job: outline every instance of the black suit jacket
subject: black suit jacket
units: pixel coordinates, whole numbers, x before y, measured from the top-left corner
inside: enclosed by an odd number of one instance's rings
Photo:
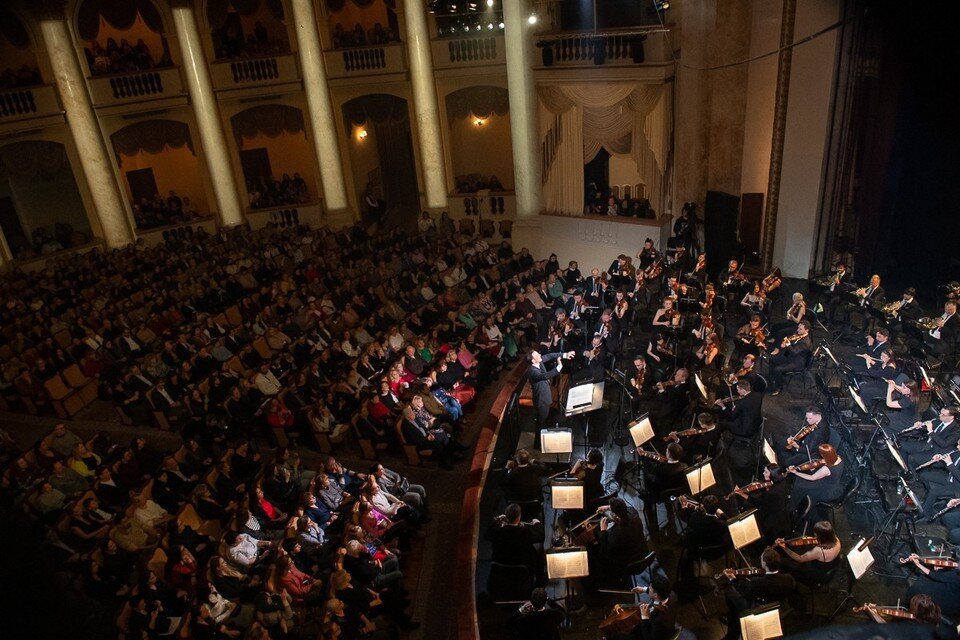
[[[934,420],[934,432],[929,435],[929,442],[934,445],[936,450],[944,453],[952,451],[955,449],[960,438],[960,425],[957,420],[953,420],[947,427],[938,432],[936,430],[939,426],[943,424],[940,420]]]
[[[492,561],[506,564],[522,564],[534,569],[538,563],[537,551],[534,545],[542,543],[544,534],[542,524],[513,526],[514,525],[503,525],[493,522],[487,530],[485,536],[492,546]]]
[[[512,470],[508,470],[503,480],[503,490],[508,501],[523,501],[542,500],[543,496],[542,489],[542,478],[550,473],[546,467],[538,463],[530,463],[526,465],[516,467]]]
[[[729,431],[734,435],[744,437],[750,437],[755,434],[762,421],[762,407],[763,395],[752,390],[750,393],[736,401],[733,409],[729,411],[725,417],[721,418],[721,426]]]
[[[604,557],[625,569],[629,564],[643,559],[648,553],[647,543],[644,535],[642,522],[637,512],[629,507],[630,517],[624,522],[619,522],[609,529],[599,533],[600,552]]]
[[[543,354],[540,365],[531,365],[528,371],[528,378],[531,383],[535,405],[538,407],[548,407],[552,402],[552,397],[550,385],[550,380],[561,373],[555,367],[549,370],[544,366],[548,363],[558,359],[562,354],[559,353]]]

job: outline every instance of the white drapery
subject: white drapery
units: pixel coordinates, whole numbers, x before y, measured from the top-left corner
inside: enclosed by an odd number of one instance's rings
[[[545,148],[551,148],[550,161],[545,163],[543,177],[544,203],[546,211],[567,214],[579,214],[583,212],[584,199],[583,168],[603,147],[611,154],[632,156],[645,185],[651,205],[659,214],[663,211],[663,177],[669,142],[671,123],[667,88],[663,85],[628,83],[598,85],[586,83],[571,85],[542,85],[538,87],[540,98],[540,136]],[[558,121],[563,130],[559,139],[551,129]]]

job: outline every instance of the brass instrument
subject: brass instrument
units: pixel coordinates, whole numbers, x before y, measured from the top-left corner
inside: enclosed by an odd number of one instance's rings
[[[856,289],[854,293],[856,297],[860,298],[864,298],[866,295],[867,291],[869,287],[861,287],[863,288]]]
[[[900,308],[903,306],[904,302],[901,298],[901,300],[891,303],[885,304],[881,309],[882,313],[889,317],[894,318],[898,315]]]
[[[941,318],[922,317],[915,321],[915,323],[918,327],[924,331],[928,331],[933,330],[938,328],[938,323],[937,321]]]

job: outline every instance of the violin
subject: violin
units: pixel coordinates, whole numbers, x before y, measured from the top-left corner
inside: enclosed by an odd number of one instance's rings
[[[784,545],[788,547],[793,547],[816,546],[820,544],[819,540],[815,537],[811,536],[799,536],[801,537],[783,540]]]
[[[955,569],[960,567],[960,562],[948,558],[938,557],[918,557],[918,561],[922,564],[937,570],[942,569]],[[906,564],[912,561],[910,557],[904,558],[900,557],[898,562],[901,564]]]
[[[767,337],[767,333],[762,327],[758,327],[757,329],[752,332],[753,340],[755,345],[760,349],[766,349],[767,347],[765,342]]]
[[[673,380],[663,381],[664,382],[657,383],[656,387],[658,392],[662,392],[667,388],[675,386],[679,383]]]
[[[797,465],[788,468],[788,471],[792,469],[793,470],[803,472],[807,472],[814,471],[826,465],[826,461],[824,459],[820,458]]]
[[[631,385],[637,389],[642,391],[642,388],[645,380],[646,372],[646,366],[642,369],[638,369],[637,377],[631,379]]]
[[[689,437],[699,435],[707,432],[707,429],[700,429],[695,427],[691,427],[680,431],[670,433],[670,434],[663,436],[662,441],[667,442],[676,441],[684,437]]]
[[[605,638],[617,637],[631,633],[643,620],[642,608],[648,606],[651,611],[661,611],[667,608],[665,604],[655,601],[650,604],[615,605],[610,615],[601,622],[598,628]]]
[[[661,257],[655,260],[646,271],[646,277],[652,279],[659,277],[662,273],[664,259]]]
[[[871,603],[866,603],[864,605],[852,608],[854,612],[872,611],[877,614],[882,616],[906,620],[915,620],[916,618],[913,613],[900,607],[879,606]]]
[[[749,567],[745,568],[735,569],[728,570],[733,572],[733,577],[728,576],[726,570],[713,576],[715,580],[725,577],[730,577],[731,579],[735,579],[745,577],[753,577],[762,575],[765,573],[764,569],[757,567]]]
[[[645,450],[638,448],[636,451],[639,456],[653,460],[660,463],[666,463],[668,458],[658,453]]]
[[[813,425],[805,425],[795,434],[789,439],[790,441],[786,446],[787,449],[799,450],[799,446],[803,439],[816,430],[820,423]]]
[[[781,344],[781,348],[786,348],[799,341],[803,339],[805,336],[798,333],[784,338]]]
[[[706,254],[702,253],[698,258],[693,272],[695,273],[705,268],[706,266]]]
[[[774,483],[771,479],[771,481],[761,481],[750,483],[731,492],[724,498],[728,500],[739,492],[748,494],[766,489],[772,487]]]
[[[678,498],[681,508],[688,509],[688,508],[703,511],[705,510],[702,504],[690,498],[681,495]]]

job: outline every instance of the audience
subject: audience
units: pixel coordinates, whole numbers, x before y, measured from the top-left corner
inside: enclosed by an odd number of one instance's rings
[[[156,60],[143,39],[138,39],[136,44],[132,45],[125,39],[121,38],[119,43],[111,36],[103,47],[96,40],[84,50],[91,73],[93,76],[143,71],[174,66],[165,42],[163,53]]]

